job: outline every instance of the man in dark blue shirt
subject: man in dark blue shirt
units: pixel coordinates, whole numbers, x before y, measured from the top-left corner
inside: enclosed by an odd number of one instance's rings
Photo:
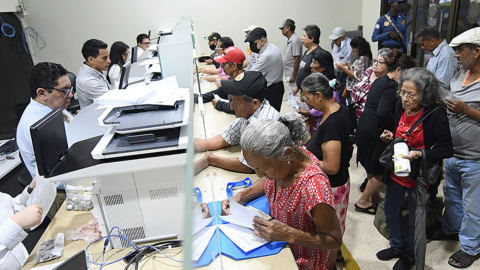
[[[389,0],[390,9],[389,12],[378,19],[373,32],[372,37],[372,42],[379,42],[379,49],[383,48],[400,49],[405,53],[407,53],[408,42],[408,38],[406,30],[406,17],[399,12],[402,10],[402,3],[406,2],[406,0]]]

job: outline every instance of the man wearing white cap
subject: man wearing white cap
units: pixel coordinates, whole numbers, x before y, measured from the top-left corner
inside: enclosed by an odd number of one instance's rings
[[[249,46],[247,49],[248,56],[246,60],[243,65],[243,68],[247,70],[249,70],[255,64],[258,57],[258,53],[252,52]],[[246,32],[245,33],[245,37],[249,37],[248,36],[253,29],[257,28],[257,26],[253,25],[251,25],[242,31]]]
[[[477,138],[480,134],[480,27],[469,30],[454,38],[449,45],[455,50],[455,55],[461,68],[450,82],[451,91],[446,100],[451,134],[455,152],[454,157],[445,160],[446,177],[444,186],[445,204],[445,210],[442,222],[442,229],[449,239],[457,234],[462,247],[449,258],[448,263],[452,266],[459,268],[469,267],[474,261],[480,257],[480,209],[478,205],[478,199],[480,195],[480,142]]]
[[[332,57],[333,55],[335,65],[334,66],[337,77],[337,81],[341,84],[340,91],[339,99],[338,103],[342,105],[346,106],[346,98],[342,96],[342,93],[345,88],[346,82],[348,75],[344,72],[338,69],[337,65],[345,65],[341,63],[347,63],[351,64],[355,61],[356,57],[350,45],[351,39],[345,36],[345,32],[344,28],[340,27],[336,27],[333,31],[333,33],[328,37],[334,42],[334,46],[332,52]],[[349,104],[351,99],[348,98]]]

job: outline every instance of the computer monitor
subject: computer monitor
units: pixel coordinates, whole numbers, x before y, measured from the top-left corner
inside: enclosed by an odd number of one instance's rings
[[[88,266],[87,263],[85,250],[82,250],[64,262],[53,269],[54,270],[88,270]]]
[[[55,169],[65,157],[68,153],[68,146],[64,123],[63,110],[58,109],[53,110],[31,126],[30,129],[33,147],[39,175],[48,177]]]
[[[137,61],[137,52],[138,46],[133,46],[132,48],[131,59],[131,63],[133,63]]]
[[[128,63],[124,65],[121,70],[121,75],[118,89],[126,89],[128,85],[128,79],[129,81],[131,63]]]

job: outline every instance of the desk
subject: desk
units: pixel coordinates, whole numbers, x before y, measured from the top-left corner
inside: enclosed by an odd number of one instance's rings
[[[7,155],[10,156],[14,158],[15,159],[6,159],[6,155],[1,155],[0,160],[4,160],[0,162],[0,179],[2,178],[16,167],[21,164],[21,161],[19,155],[19,151],[18,150],[11,154]],[[0,140],[0,146],[6,142],[9,140]]]
[[[249,177],[253,180],[257,179],[256,174],[244,174],[227,171],[218,168],[210,167],[195,176],[193,185],[202,191],[203,202],[208,202],[226,199],[227,195],[225,189],[228,182],[239,181]],[[226,256],[221,255],[210,264],[201,269],[220,269],[222,265],[224,269],[234,270],[253,269],[296,269],[297,265],[290,249],[287,245],[276,255],[244,260],[236,261]],[[67,230],[74,230],[87,223],[94,216],[89,212],[66,211],[63,205],[43,235],[39,242],[53,238],[56,233],[61,232],[66,233]],[[205,122],[206,136],[211,137],[221,133],[234,120],[235,116],[219,112],[209,103],[205,103]],[[182,269],[182,265],[161,256],[152,257],[142,260],[140,265],[141,269]],[[88,244],[83,241],[72,241],[66,240],[64,251],[61,258],[40,265],[53,264],[67,259],[75,254],[80,250],[86,248]],[[194,111],[194,136],[204,138],[203,120],[199,114],[199,106],[196,105]],[[111,250],[104,255],[108,262],[120,258],[132,250],[131,248]],[[235,146],[213,152],[218,156],[240,157],[240,146]],[[95,262],[100,262],[104,243],[100,242],[93,245],[88,250],[93,254]],[[23,269],[28,269],[35,267],[34,263],[38,244],[30,255]],[[124,269],[126,264],[122,261],[103,268],[107,269]],[[172,257],[178,260],[183,260],[183,252]],[[199,160],[205,153],[197,153],[193,159]],[[177,250],[173,249],[168,254],[174,255]],[[202,89],[206,93],[212,89]]]

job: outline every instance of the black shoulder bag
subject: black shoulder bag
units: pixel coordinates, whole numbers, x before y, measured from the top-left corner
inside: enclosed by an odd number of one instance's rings
[[[359,100],[348,105],[347,108],[349,114],[350,126],[350,135],[355,135],[355,131],[357,127],[357,120],[356,111],[359,105],[368,94],[368,92],[366,92]]]
[[[394,171],[394,163],[392,157],[394,154],[394,144],[401,142],[407,142],[408,138],[413,131],[427,118],[436,110],[441,107],[438,106],[423,113],[422,115],[408,131],[400,138],[395,138],[386,148],[381,155],[379,160],[380,164],[390,171]],[[427,184],[432,185],[438,180],[443,169],[441,165],[437,162],[427,162],[426,166],[424,166],[424,177]],[[408,178],[416,181],[420,167],[420,160],[415,160],[411,162],[411,171]],[[422,157],[426,158],[425,156],[426,152],[422,150]],[[419,150],[417,149],[408,147],[412,150]],[[435,148],[435,144],[432,148]]]

